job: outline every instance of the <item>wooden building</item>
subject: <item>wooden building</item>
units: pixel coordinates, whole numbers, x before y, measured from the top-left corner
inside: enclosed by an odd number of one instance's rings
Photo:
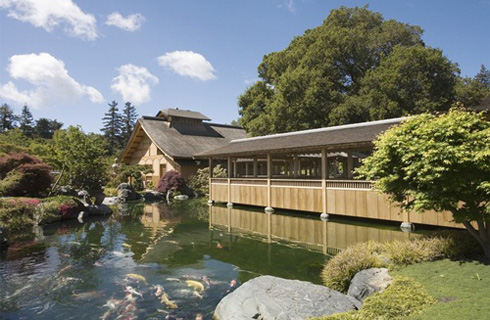
[[[409,228],[415,223],[431,225],[462,228],[463,226],[452,221],[452,214],[448,212],[428,212],[421,214],[410,212],[401,212],[399,207],[389,202],[387,196],[373,189],[373,182],[355,179],[354,169],[362,164],[363,160],[371,154],[375,138],[390,127],[399,123],[403,118],[391,119],[272,135],[243,139],[236,139],[225,145],[216,149],[198,154],[197,157],[208,157],[210,167],[218,160],[227,160],[228,178],[210,178],[210,201],[266,207],[266,211],[276,209],[316,212],[327,218],[329,214],[403,222]]]
[[[229,125],[210,123],[210,119],[199,112],[175,109],[161,110],[155,117],[144,116],[137,121],[135,128],[125,148],[119,157],[119,162],[133,165],[138,164],[151,166],[154,171],[146,176],[146,181],[152,181],[155,187],[164,173],[171,170],[179,171],[186,179],[198,170],[208,164],[200,160],[194,160],[192,155],[221,147],[234,139],[246,138],[246,133],[242,128]]]

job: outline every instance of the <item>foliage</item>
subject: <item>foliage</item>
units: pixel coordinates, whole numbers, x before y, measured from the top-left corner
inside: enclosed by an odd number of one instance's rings
[[[63,125],[64,124],[55,120],[44,118],[40,118],[36,121],[36,125],[34,127],[34,135],[39,138],[48,139],[52,139],[54,134],[56,131],[61,129]]]
[[[107,182],[107,174],[110,161],[108,157],[107,146],[105,139],[102,136],[94,134],[86,134],[78,127],[69,126],[69,129],[56,131],[53,140],[53,160],[61,171],[64,167],[65,172],[63,176],[62,184],[66,185],[70,185],[75,188],[90,190],[100,190],[103,185]]]
[[[429,294],[438,300],[439,303],[432,305],[421,314],[410,318],[411,319],[422,319],[441,320],[452,319],[457,315],[463,319],[483,319],[488,318],[488,296],[490,285],[490,267],[477,261],[453,261],[445,259],[433,262],[425,262],[404,267],[399,270],[392,272],[395,276],[403,276],[412,278],[418,282],[423,283]]]
[[[490,70],[488,70],[482,63],[480,70],[474,79],[483,86],[490,90]]]
[[[4,103],[4,104],[0,106],[0,132],[4,132],[14,128],[16,125],[17,120],[18,120],[16,115],[15,117],[13,110],[9,105]]]
[[[137,114],[135,106],[133,106],[130,102],[126,102],[122,114],[122,122],[121,135],[123,143],[123,144],[127,143],[132,133],[135,126],[138,115]]]
[[[19,118],[19,128],[23,134],[27,137],[32,137],[34,133],[34,120],[32,114],[29,109],[27,105],[24,105],[22,109],[21,114]]]
[[[84,209],[83,204],[78,200],[68,196],[59,196],[42,199],[42,201],[38,208],[38,212],[41,216],[37,218],[40,222],[48,222],[52,220],[56,220],[62,217],[71,217],[75,216]]]
[[[490,93],[490,87],[486,87],[475,78],[474,79],[467,77],[458,79],[455,87],[456,101],[462,104],[466,107],[470,107],[477,106],[482,102],[486,95]]]
[[[375,187],[382,192],[386,193],[404,209],[422,212],[430,210],[451,212],[455,221],[464,224],[468,230],[480,243],[484,249],[486,257],[490,257],[490,151],[490,123],[484,119],[483,115],[452,108],[449,113],[440,115],[425,114],[408,119],[401,124],[388,130],[375,141],[375,152],[364,163],[358,171],[365,179],[376,180]],[[480,231],[476,231],[471,222],[476,222]]]
[[[168,191],[173,190],[179,191],[186,186],[186,182],[184,178],[177,171],[171,170],[172,171],[167,171],[161,178],[157,186],[156,191],[166,194]]]
[[[359,94],[350,96],[329,115],[333,124],[341,124],[398,117],[425,112],[443,111],[449,109],[454,99],[454,89],[456,82],[457,67],[444,57],[441,50],[419,45],[407,47],[400,46],[394,48],[389,56],[382,59],[379,65],[375,68],[367,71],[361,82],[361,87]]]
[[[342,7],[331,11],[321,26],[306,31],[302,36],[294,38],[286,49],[266,55],[258,69],[260,81],[253,85],[239,98],[240,124],[253,135],[299,130],[327,126],[331,124],[329,114],[344,103],[347,97],[357,95],[365,83],[363,79],[369,71],[377,68],[382,63],[390,67],[395,66],[400,69],[408,66],[396,66],[397,61],[401,65],[414,61],[400,56],[400,52],[387,63],[383,61],[390,58],[396,47],[402,53],[406,47],[417,46],[419,51],[432,50],[424,48],[421,28],[392,20],[384,20],[381,14],[370,11],[366,8],[349,8]],[[447,74],[447,69],[439,69],[440,64],[431,66],[423,62],[417,70],[417,78],[426,80],[418,70],[432,75],[439,72],[443,75]],[[444,68],[448,65],[444,57]],[[449,91],[453,88],[443,88]]]
[[[0,201],[0,225],[5,227],[12,232],[13,231],[23,230],[31,226],[35,223],[34,216],[36,206],[41,202],[37,199],[25,198],[2,198]]]
[[[38,158],[22,153],[14,153],[0,157],[0,195],[5,196],[37,196],[44,192],[51,185],[52,177],[50,173],[51,169],[48,165],[44,163]]]
[[[206,168],[198,169],[196,174],[190,177],[189,182],[189,187],[200,193],[205,194],[209,193],[209,167],[204,167]],[[213,168],[213,177],[218,178],[222,178],[227,177],[227,170],[220,166],[222,165],[218,165]]]
[[[132,177],[132,186],[136,191],[140,191],[144,189],[143,181],[144,177],[143,175],[149,173],[153,172],[153,171],[150,165],[132,165],[122,164],[115,168],[113,175],[111,179],[107,185],[111,187],[117,187],[121,183],[127,183],[129,178]]]
[[[394,279],[392,283],[384,292],[375,294],[365,299],[360,310],[356,311],[352,311],[345,313],[338,313],[328,317],[314,318],[317,320],[337,319],[338,320],[367,320],[390,319],[398,319],[422,313],[428,307],[436,303],[436,300],[430,295],[427,292],[423,285],[410,278],[398,276]]]
[[[123,125],[121,115],[118,113],[117,102],[113,101],[108,104],[109,108],[108,112],[104,114],[103,121],[104,126],[101,130],[108,141],[109,151],[112,155],[118,149],[122,146],[122,142],[121,137]]]
[[[116,197],[118,195],[118,191],[117,188],[109,187],[104,187],[104,194],[109,197]]]
[[[325,285],[330,288],[343,292],[347,292],[350,282],[356,273],[362,270],[375,267],[393,267],[413,264],[425,261],[432,261],[445,258],[450,258],[454,259],[465,258],[469,255],[476,254],[474,239],[459,232],[434,234],[433,236],[407,241],[395,241],[383,243],[374,242],[360,243],[351,246],[344,250],[328,261],[322,273],[322,278]]]

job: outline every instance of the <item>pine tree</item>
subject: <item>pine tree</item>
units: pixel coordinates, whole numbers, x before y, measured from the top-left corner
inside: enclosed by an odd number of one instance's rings
[[[56,131],[61,129],[63,125],[63,123],[56,121],[58,120],[53,120],[45,118],[39,118],[36,122],[36,124],[33,129],[33,132],[34,136],[41,138],[48,139],[52,139],[55,132]]]
[[[116,101],[112,101],[112,102],[108,104],[109,108],[108,112],[104,114],[103,121],[104,126],[101,130],[106,138],[108,142],[109,146],[109,151],[112,155],[122,145],[122,141],[121,137],[123,125],[122,121],[121,116],[117,107],[118,103]]]
[[[9,130],[14,128],[16,125],[17,120],[17,116],[15,116],[12,109],[8,104],[4,103],[0,108],[0,132],[5,132]]]
[[[32,114],[29,109],[27,105],[24,105],[19,120],[19,127],[23,134],[28,137],[32,137],[34,133],[34,120]]]
[[[489,89],[490,89],[490,70],[486,69],[486,68],[482,63],[480,70],[478,74],[476,74],[474,79],[476,80],[485,87]]]
[[[122,130],[122,135],[121,133],[123,143],[126,144],[129,139],[135,126],[138,115],[135,106],[133,106],[130,102],[126,102],[125,106],[123,110],[122,123],[123,123]]]

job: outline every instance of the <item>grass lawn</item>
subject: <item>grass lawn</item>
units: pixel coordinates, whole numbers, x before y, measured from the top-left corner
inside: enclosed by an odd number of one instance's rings
[[[391,274],[410,277],[424,285],[430,295],[437,299],[438,303],[430,306],[421,314],[409,317],[408,319],[441,319],[445,320],[454,319],[490,319],[490,267],[478,262],[469,262],[451,261],[446,259],[437,261],[419,263],[403,267],[396,271],[392,271]]]

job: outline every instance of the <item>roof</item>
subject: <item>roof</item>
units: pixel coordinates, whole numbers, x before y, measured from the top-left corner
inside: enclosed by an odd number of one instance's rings
[[[247,136],[245,132],[242,128],[234,126],[210,123],[202,123],[198,125],[192,124],[174,124],[170,126],[168,121],[162,118],[152,117],[143,117],[138,120],[134,131],[125,149],[121,154],[120,159],[123,161],[130,156],[135,149],[132,145],[139,143],[141,138],[145,133],[149,137],[162,152],[174,159],[192,159],[194,154],[200,153],[221,147],[234,139],[239,139]]]
[[[177,117],[194,119],[210,121],[211,119],[201,113],[196,111],[184,110],[169,108],[170,109],[165,109],[160,111],[157,115],[158,116],[163,113],[165,115],[171,117]]]
[[[310,150],[321,147],[336,146],[352,144],[370,144],[378,135],[386,130],[390,127],[401,122],[404,118],[390,119],[323,128],[307,130],[243,139],[237,139],[233,140],[228,144],[219,148],[198,154],[195,157],[225,156],[234,155],[247,155],[264,153],[268,152],[273,153],[282,153],[297,150]]]
[[[479,105],[474,107],[474,110],[477,111],[490,111],[490,94],[488,94]]]

